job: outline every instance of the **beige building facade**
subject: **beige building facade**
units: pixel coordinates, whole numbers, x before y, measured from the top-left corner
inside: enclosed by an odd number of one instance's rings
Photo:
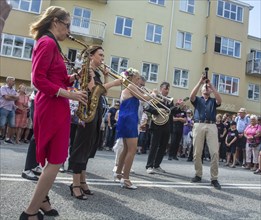
[[[0,56],[0,82],[4,83],[6,76],[11,75],[17,78],[17,84],[23,82],[30,86],[31,68],[31,53],[34,42],[29,35],[29,25],[41,12],[51,5],[64,6],[70,13],[72,18],[70,30],[73,37],[87,44],[101,44],[105,51],[105,63],[111,67],[113,71],[119,73],[129,67],[137,68],[147,80],[146,87],[151,89],[158,88],[162,81],[167,81],[171,84],[170,95],[175,99],[187,97],[199,79],[205,67],[209,67],[209,78],[221,94],[223,101],[220,111],[234,113],[242,107],[246,107],[249,113],[261,114],[261,39],[248,35],[249,16],[252,6],[236,0],[206,0],[202,1],[190,0],[142,0],[138,1],[124,0],[119,1],[109,0],[78,0],[71,1],[57,0],[25,1],[30,4],[26,6],[22,0],[12,1],[13,9],[6,22],[2,37]],[[70,40],[61,43],[62,51],[74,62],[78,52],[82,50],[82,46]],[[108,93],[108,97],[119,99],[121,88],[113,88]]]

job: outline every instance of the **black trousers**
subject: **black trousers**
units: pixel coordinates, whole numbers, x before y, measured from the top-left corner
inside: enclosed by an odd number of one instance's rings
[[[149,167],[153,168],[158,168],[160,165],[162,161],[165,154],[167,145],[169,140],[170,131],[169,130],[169,125],[165,126],[159,126],[159,128],[153,129],[152,132],[151,146],[148,157],[146,167],[147,170]]]
[[[173,131],[171,134],[171,144],[169,150],[169,156],[176,157],[177,155],[178,150],[179,148],[180,142],[182,138],[183,134],[183,127],[175,127],[174,126]]]
[[[38,166],[39,165],[36,160],[36,145],[34,135],[33,135],[30,141],[30,143],[28,149],[25,163],[25,167],[24,170],[30,170]]]
[[[113,125],[111,129],[108,127],[108,129],[106,141],[106,146],[110,148],[111,149],[113,148],[115,141],[116,129],[116,125],[117,124]]]
[[[38,166],[39,165],[36,160],[36,145],[34,135],[33,135],[30,140],[30,143],[28,148],[27,155],[25,163],[25,167],[24,170],[30,170]],[[32,120],[33,123],[34,109],[34,101],[32,100],[30,112],[32,114],[30,115]]]

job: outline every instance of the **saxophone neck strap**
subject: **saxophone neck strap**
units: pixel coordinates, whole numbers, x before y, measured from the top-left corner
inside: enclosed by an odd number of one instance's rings
[[[69,64],[72,62],[63,54],[63,53],[59,44],[57,40],[53,34],[52,32],[48,31],[44,34],[47,36],[53,39],[54,40],[61,55],[65,61]]]

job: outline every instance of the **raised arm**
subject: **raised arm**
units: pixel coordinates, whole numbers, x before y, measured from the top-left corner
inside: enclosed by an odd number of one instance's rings
[[[191,92],[190,97],[190,101],[193,102],[195,101],[196,97],[197,94],[200,88],[203,84],[205,80],[204,77],[205,76],[201,76],[200,80],[199,81],[196,85]]]

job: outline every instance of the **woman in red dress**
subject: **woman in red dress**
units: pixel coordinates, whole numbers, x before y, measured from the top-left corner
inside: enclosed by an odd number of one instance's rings
[[[29,105],[28,107],[29,101],[29,97],[25,94],[26,87],[24,84],[20,84],[18,89],[19,97],[20,98],[16,101],[15,102],[15,106],[16,104],[17,108],[15,116],[16,134],[16,143],[19,144],[20,142],[21,136],[24,130],[27,126],[28,122],[27,113],[29,109]]]
[[[36,144],[36,154],[37,160],[44,168],[44,169],[38,181],[31,201],[25,212],[21,214],[20,219],[43,219],[43,215],[39,212],[39,208],[46,215],[53,216],[57,216],[58,212],[54,209],[52,209],[47,195],[53,183],[62,164],[67,159],[70,128],[70,116],[69,99],[76,100],[86,104],[87,96],[85,92],[76,92],[72,93],[67,91],[67,87],[72,85],[75,79],[78,79],[78,74],[68,75],[67,73],[60,47],[57,41],[64,41],[69,33],[70,21],[70,15],[63,7],[51,6],[42,14],[36,22],[31,25],[30,30],[32,36],[37,42],[33,51],[32,68],[32,80],[34,85],[38,90],[35,100],[34,123],[34,132]]]

